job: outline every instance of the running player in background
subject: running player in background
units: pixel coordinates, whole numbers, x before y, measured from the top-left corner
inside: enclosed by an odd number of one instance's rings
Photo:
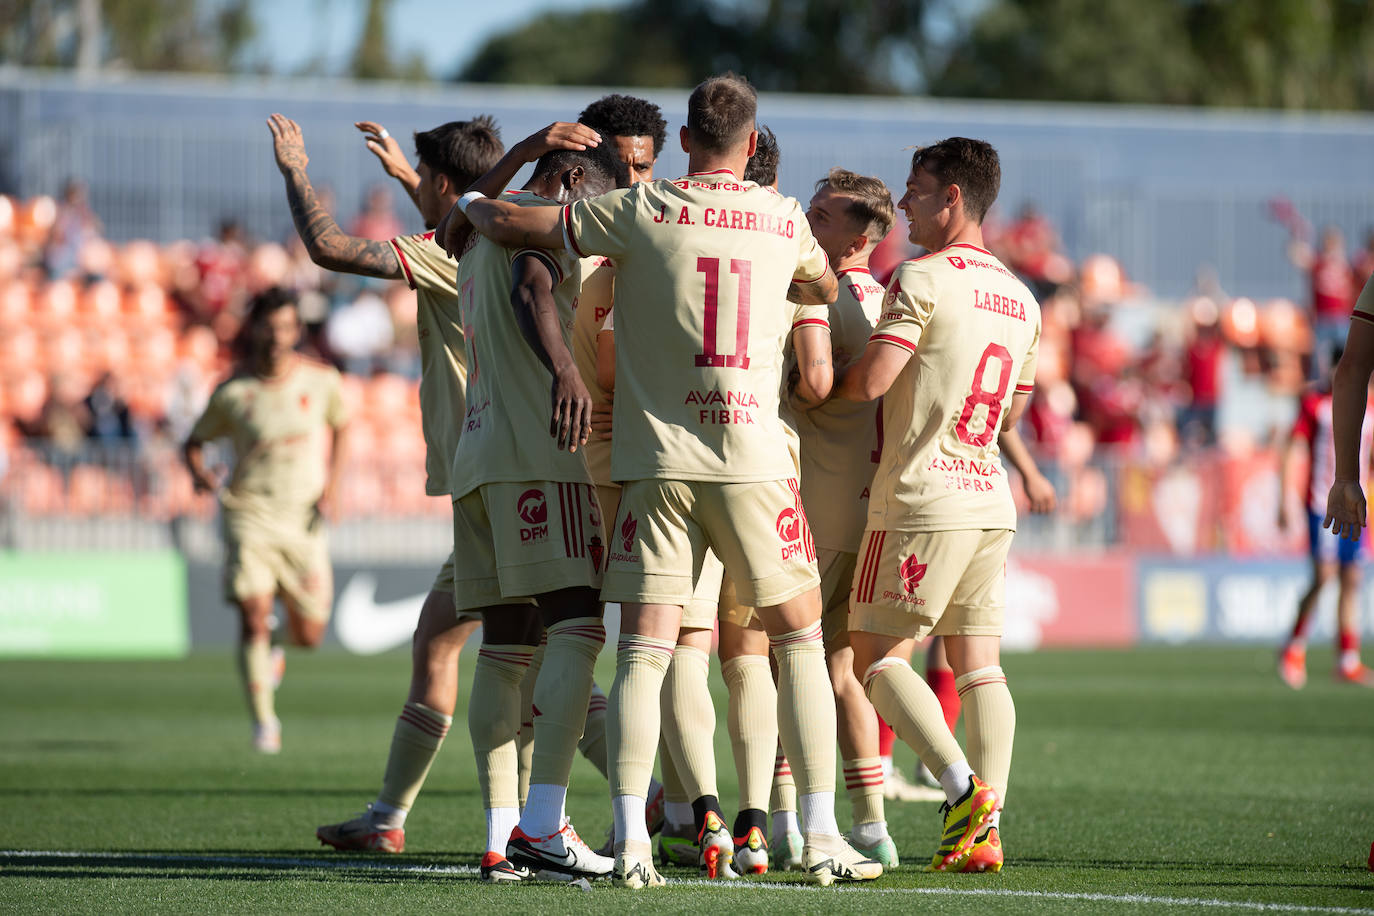
[[[236,346],[238,361],[232,376],[217,387],[182,450],[197,491],[219,492],[222,534],[226,548],[224,583],[226,599],[238,606],[241,620],[239,663],[253,721],[253,745],[258,752],[277,754],[281,747],[281,724],[276,714],[274,696],[284,665],[284,656],[273,658],[271,622],[275,600],[280,597],[286,610],[287,635],[292,645],[314,648],[323,640],[332,605],[332,575],[323,519],[330,509],[343,460],[346,416],[337,370],[296,353],[302,327],[294,298],[282,288],[270,288],[252,299]],[[228,437],[235,456],[234,468],[224,486],[205,464],[204,443]],[[323,458],[326,434],[330,440],[328,464]]]
[[[782,298],[822,304],[833,299],[837,283],[796,202],[739,181],[755,143],[756,95],[745,79],[728,75],[709,79],[694,90],[681,138],[691,173],[675,182],[657,181],[553,211],[469,198],[459,202],[481,232],[504,242],[553,246],[564,240],[576,253],[611,256],[617,263],[617,379],[612,475],[625,482],[603,596],[622,602],[622,630],[607,725],[618,854],[613,881],[628,888],[660,883],[643,823],[645,796],[658,739],[658,700],[682,613],[708,545],[718,551],[745,603],[759,607],[780,667],[779,720],[785,749],[799,772],[808,876],[821,883],[877,877],[882,866],[857,854],[842,840],[834,820],[834,700],[824,673],[818,583],[810,541],[777,413],[783,343],[792,323]],[[823,399],[825,390],[806,390],[806,372],[797,395],[811,404]],[[829,375],[828,352],[815,355]]]
[[[916,150],[901,205],[910,220],[910,239],[932,253],[901,264],[889,285],[882,314],[863,356],[835,388],[837,397],[863,402],[883,396],[884,445],[873,484],[849,624],[856,669],[874,706],[937,775],[947,797],[941,841],[929,867],[934,870],[999,870],[1003,860],[997,821],[1009,773],[1016,714],[999,661],[1005,601],[1005,561],[1017,520],[1010,490],[998,459],[997,434],[1018,422],[1032,390],[1040,326],[1039,308],[1027,288],[983,247],[981,224],[1001,185],[997,153],[985,142],[956,137]],[[969,712],[968,759],[947,726],[935,695],[909,663],[917,639],[940,634]]]
[[[1336,454],[1332,434],[1332,401],[1331,384],[1329,379],[1306,391],[1300,401],[1299,412],[1283,452],[1278,524],[1282,531],[1289,525],[1287,493],[1292,493],[1303,444],[1306,448],[1307,482],[1303,490],[1308,526],[1312,581],[1300,600],[1292,632],[1280,653],[1278,669],[1281,680],[1298,690],[1306,684],[1306,639],[1321,590],[1335,576],[1339,576],[1336,679],[1341,682],[1374,687],[1374,673],[1360,661],[1357,603],[1361,579],[1361,538],[1344,539],[1323,531],[1319,509],[1321,494],[1330,492],[1335,479]],[[1366,409],[1359,435],[1359,465],[1362,482],[1367,479],[1374,426]],[[1333,347],[1329,365],[1336,366],[1342,358],[1342,347]]]
[[[516,881],[540,872],[568,879],[608,875],[613,862],[587,848],[566,818],[565,801],[573,755],[583,733],[595,661],[605,638],[599,589],[606,550],[595,489],[578,448],[589,439],[592,403],[567,344],[580,283],[580,263],[569,253],[526,246],[508,249],[480,236],[460,261],[457,278],[470,368],[470,400],[450,475],[454,505],[456,608],[483,613],[483,641],[469,708],[469,728],[478,765],[489,834],[481,872],[487,881]],[[628,185],[627,170],[608,143],[582,151],[560,150],[542,156],[526,189],[501,195],[517,207],[573,202]],[[517,748],[523,715],[521,685],[543,634],[548,640],[533,696],[534,735],[529,793],[522,812],[517,795]]]

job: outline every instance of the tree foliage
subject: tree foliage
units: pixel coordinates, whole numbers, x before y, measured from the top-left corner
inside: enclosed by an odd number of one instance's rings
[[[252,0],[221,0],[215,3],[196,3],[183,0],[47,0],[0,0],[0,52],[5,62],[29,66],[74,67],[84,30],[95,30],[96,58],[101,66],[139,70],[166,71],[227,72],[248,66],[241,57],[257,33]]]

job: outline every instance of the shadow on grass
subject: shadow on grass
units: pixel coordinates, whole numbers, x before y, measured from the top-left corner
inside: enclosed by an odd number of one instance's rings
[[[1208,861],[1195,859],[1185,860],[1122,860],[1096,859],[1084,857],[1060,858],[1017,856],[1014,864],[1019,867],[1064,869],[1138,871],[1243,871],[1251,875],[1261,872],[1270,872],[1286,878],[1292,873],[1293,867],[1292,863],[1266,862]],[[1345,871],[1353,869],[1349,865],[1337,863],[1315,863],[1303,867],[1321,871]]]
[[[376,785],[366,787],[338,788],[322,788],[315,786],[289,787],[249,787],[241,788],[218,786],[201,788],[189,787],[130,787],[126,786],[108,787],[0,787],[0,797],[15,796],[53,795],[79,797],[158,796],[177,797],[224,796],[249,797],[351,797],[376,795]],[[429,798],[476,798],[479,793],[475,787],[467,790],[426,789],[425,796]]]

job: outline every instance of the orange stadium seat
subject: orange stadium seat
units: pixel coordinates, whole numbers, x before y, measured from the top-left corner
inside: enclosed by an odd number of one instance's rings
[[[45,375],[35,370],[10,375],[6,380],[8,410],[13,418],[29,423],[36,421],[42,412],[48,396],[48,385]]]
[[[62,476],[57,470],[34,459],[29,459],[15,469],[13,475],[21,507],[26,514],[38,516],[48,516],[62,513],[65,508],[65,496]]]
[[[175,315],[170,298],[162,287],[150,282],[131,287],[123,294],[123,312],[135,321],[159,321],[166,322],[172,319]]]
[[[25,261],[25,256],[19,245],[12,240],[0,233],[0,280],[7,280],[17,277]]]
[[[23,242],[34,245],[41,244],[47,237],[56,220],[58,209],[55,201],[51,196],[39,195],[22,203],[17,207],[15,223],[15,235]]]
[[[78,301],[78,314],[87,321],[104,325],[117,320],[120,313],[121,297],[119,289],[112,281],[100,280],[91,284],[81,291]]]
[[[367,410],[382,416],[392,416],[408,410],[413,397],[410,384],[403,377],[388,373],[380,373],[367,381]]]
[[[86,368],[89,349],[86,336],[74,327],[68,327],[45,334],[42,340],[45,363],[48,372],[55,373]]]
[[[13,235],[16,221],[16,207],[13,200],[8,196],[0,195],[0,237],[9,237]]]
[[[41,366],[42,360],[39,335],[33,328],[21,325],[12,327],[0,332],[0,366],[7,373],[33,369]]]
[[[162,280],[161,252],[155,244],[146,240],[135,240],[124,245],[116,254],[115,267],[119,281],[127,288],[136,288],[149,285],[159,285]]]
[[[348,472],[338,488],[339,500],[337,511],[343,516],[349,518],[365,517],[375,515],[384,498],[384,490],[382,482],[374,467],[362,466]]]
[[[25,323],[32,321],[32,293],[28,285],[19,280],[11,280],[0,289],[0,327]]]
[[[72,320],[76,312],[78,297],[78,291],[74,282],[67,280],[56,280],[48,283],[40,290],[35,311],[38,319],[41,323],[53,326],[66,325]]]

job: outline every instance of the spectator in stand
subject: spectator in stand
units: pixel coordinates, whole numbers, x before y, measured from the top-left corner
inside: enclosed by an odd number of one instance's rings
[[[88,243],[101,237],[102,229],[100,221],[89,206],[85,183],[72,178],[65,186],[55,220],[44,251],[44,262],[50,276],[56,278],[63,278],[78,272],[81,252]]]
[[[1325,363],[1332,348],[1344,341],[1358,289],[1355,270],[1347,254],[1343,234],[1338,227],[1330,225],[1323,229],[1318,247],[1314,249],[1307,237],[1310,231],[1304,220],[1290,218],[1288,222],[1292,236],[1288,248],[1289,258],[1295,265],[1309,273],[1312,317],[1315,335],[1312,377],[1323,377],[1333,368]]]
[[[1374,272],[1374,228],[1370,228],[1366,233],[1364,247],[1353,257],[1352,264],[1355,274],[1356,286],[1362,288]]]
[[[65,473],[81,460],[81,455],[89,424],[89,412],[82,398],[81,380],[69,374],[56,375],[50,382],[48,397],[35,421],[20,424],[23,433],[38,446],[47,461]]]
[[[395,213],[392,192],[386,185],[374,185],[367,193],[363,209],[352,223],[348,233],[352,236],[381,241],[387,241],[405,233],[405,228]]]
[[[202,245],[195,258],[199,282],[190,292],[188,304],[192,314],[191,318],[195,323],[213,324],[219,315],[232,307],[236,309],[246,297],[244,289],[244,272],[247,259],[247,251],[241,226],[236,220],[229,218],[221,221],[216,239]]]
[[[1179,433],[1182,441],[1199,445],[1213,445],[1217,439],[1217,411],[1221,395],[1221,372],[1226,346],[1220,330],[1218,309],[1211,300],[1203,298],[1195,301],[1191,316],[1195,330],[1184,354],[1184,379],[1188,389],[1186,406],[1179,414]]]
[[[87,417],[86,437],[94,444],[112,444],[135,441],[136,431],[128,404],[119,390],[118,382],[111,373],[106,372],[98,380],[84,400],[84,405]]]
[[[1017,217],[1001,236],[1001,247],[1005,253],[1008,266],[1023,279],[1039,299],[1047,298],[1061,285],[1072,278],[1073,265],[1063,254],[1057,233],[1048,220],[1033,203],[1026,202]]]

